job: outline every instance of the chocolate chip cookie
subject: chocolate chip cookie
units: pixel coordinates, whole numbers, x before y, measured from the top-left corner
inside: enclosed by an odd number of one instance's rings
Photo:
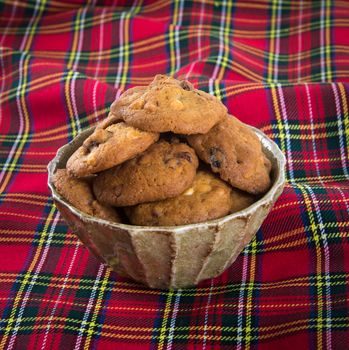
[[[70,173],[75,176],[80,177],[88,176],[117,165],[131,158],[147,149],[151,145],[158,140],[160,134],[141,130],[121,122],[110,125],[105,128],[98,128],[86,139],[81,147],[77,149],[67,162],[67,168]]]
[[[135,87],[129,89],[122,93],[119,99],[113,102],[110,108],[110,112],[108,115],[108,117],[97,124],[96,128],[100,128],[104,129],[111,125],[124,120],[120,114],[121,108],[118,107],[122,106],[126,106],[132,104],[135,100],[143,95],[147,88],[144,86],[139,86]]]
[[[53,183],[58,193],[65,198],[68,202],[81,211],[89,215],[115,222],[121,222],[119,215],[114,208],[105,205],[101,205],[94,197],[91,189],[87,181],[70,176],[66,169],[58,169],[53,176]]]
[[[125,208],[125,211],[131,223],[135,225],[154,226],[175,226],[201,222],[222,217],[230,213],[233,207],[238,208],[242,204],[232,202],[239,202],[239,193],[232,195],[233,189],[227,184],[212,174],[205,171],[198,171],[193,183],[187,190],[177,197],[155,202],[141,204],[131,207]]]
[[[180,134],[202,134],[206,133],[226,115],[227,111],[225,106],[215,97],[205,92],[195,89],[192,84],[184,80],[179,80],[162,75],[157,75],[151,84],[146,88],[139,87],[128,93],[123,94],[111,107],[111,113],[122,117],[126,123],[143,130],[158,132],[165,132],[170,131]]]
[[[187,189],[193,182],[198,164],[198,159],[193,149],[186,144],[178,142],[170,143],[162,140],[149,147],[145,152],[126,162],[118,166],[101,173],[94,179],[93,188],[96,197],[100,202],[116,206],[128,206],[140,203],[161,200],[166,198],[175,197]]]
[[[271,164],[263,152],[261,142],[255,134],[233,116],[227,116],[224,120],[215,126],[206,135],[192,135],[187,137],[189,144],[193,147],[200,158],[207,163],[211,165],[213,172],[219,173],[220,177],[235,187],[253,194],[260,194],[266,192],[270,186],[271,182],[270,176]]]

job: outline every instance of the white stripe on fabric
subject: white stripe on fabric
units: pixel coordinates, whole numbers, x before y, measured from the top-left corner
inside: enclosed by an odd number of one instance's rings
[[[214,288],[213,280],[212,278],[208,297],[207,298],[207,303],[205,308],[204,323],[203,343],[203,350],[207,349],[206,348],[207,336],[208,318],[208,314],[212,296],[213,286]]]
[[[0,91],[0,96],[2,96],[2,94],[5,88],[5,68],[3,58],[3,49],[4,48],[0,47],[0,69],[1,67],[0,76],[2,77]],[[0,127],[2,123],[2,116],[3,118],[2,111],[2,103],[0,103]]]
[[[75,93],[76,89],[75,85],[76,83],[76,79],[78,75],[78,72],[74,71],[73,74],[70,85],[70,90],[72,105],[73,109],[74,119],[75,119],[78,133],[81,131],[81,127],[76,101],[76,95]],[[77,135],[71,135],[74,137]]]
[[[172,349],[173,343],[173,338],[176,322],[177,315],[179,307],[179,304],[181,296],[182,291],[180,288],[176,293],[173,309],[172,317],[171,317],[169,334],[168,339],[167,350],[168,350]]]
[[[302,26],[303,6],[303,0],[300,0],[299,3],[300,8],[299,8],[298,27],[298,44],[297,63],[297,81],[300,82],[301,80],[301,63],[302,43],[302,31],[301,26]]]
[[[5,38],[7,34],[9,28],[15,16],[15,14],[17,7],[18,2],[19,1],[15,0],[13,4],[12,5],[12,9],[11,14],[9,20],[6,25],[5,29],[3,30],[0,42],[0,46],[2,45]]]
[[[212,76],[210,80],[214,81],[217,78],[218,72],[221,66],[223,51],[224,53],[224,43],[225,45],[224,38],[225,27],[226,21],[225,22],[226,16],[226,10],[227,12],[226,5],[226,1],[222,1],[222,12],[220,25],[219,36],[220,37],[219,44],[219,51],[215,67]]]
[[[349,178],[349,176],[347,168],[348,166],[346,161],[345,148],[345,144],[344,137],[345,133],[341,116],[342,114],[340,103],[339,93],[337,87],[336,83],[332,83],[331,86],[334,94],[337,117],[338,132],[340,147],[340,152],[343,171],[346,177]]]
[[[198,33],[197,42],[198,58],[191,63],[188,71],[186,74],[185,78],[188,79],[190,76],[196,63],[200,62],[202,59],[201,39],[202,33],[202,27],[204,15],[205,3],[203,0],[201,3],[200,13],[199,22],[197,33]]]
[[[321,0],[320,20],[320,55],[321,75],[321,81],[324,82],[326,81],[326,70],[325,51],[324,47],[325,43],[325,30],[324,26],[325,16],[325,0]]]
[[[84,37],[84,28],[83,24],[86,18],[87,9],[89,8],[85,7],[81,12],[81,16],[78,24],[79,28],[78,42],[77,49],[78,50],[74,53],[74,61],[72,66],[72,70],[76,70],[78,66],[82,48]]]
[[[99,120],[98,113],[96,97],[97,93],[97,87],[99,84],[98,80],[96,80],[93,87],[92,98],[94,111],[96,122]]]
[[[175,25],[175,33],[176,59],[176,66],[175,68],[177,72],[181,67],[181,51],[179,33],[180,33],[182,24],[183,16],[184,0],[180,0],[179,7],[178,20],[176,24]]]
[[[39,11],[40,7],[40,0],[37,0],[35,4],[35,6],[32,17],[31,18],[26,29],[25,35],[24,35],[19,49],[20,51],[24,51],[25,46],[27,42],[28,37],[31,30],[34,22],[37,18],[37,12]]]
[[[279,82],[277,85],[277,89],[279,96],[281,107],[281,111],[282,117],[284,122],[282,123],[285,130],[286,136],[286,148],[287,158],[289,167],[289,173],[290,179],[289,179],[291,183],[294,183],[294,174],[293,163],[291,145],[291,138],[289,126],[287,113],[285,100],[283,92],[282,86]]]
[[[104,35],[104,21],[106,10],[106,8],[103,8],[101,16],[100,30],[99,37],[99,47],[98,54],[94,76],[95,80],[98,76],[100,67],[101,58],[102,56],[101,54],[103,49]]]
[[[280,31],[281,27],[282,9],[282,0],[278,0],[278,6],[276,22],[275,42],[274,64],[274,81],[277,82],[278,78],[278,66],[280,51]]]
[[[44,263],[48,255],[48,254],[55,229],[60,216],[59,212],[56,212],[56,215],[52,223],[52,225],[48,236],[46,241],[45,239],[45,246],[42,253],[42,256],[36,268],[33,272],[34,273],[31,280],[28,283],[28,288],[22,300],[21,306],[20,306],[18,314],[15,325],[13,328],[13,333],[11,336],[7,350],[12,350],[14,343],[22,318],[28,299],[29,301],[29,296],[33,288]]]
[[[330,274],[330,257],[328,244],[325,230],[322,217],[320,208],[316,197],[314,192],[310,186],[306,184],[304,187],[308,190],[312,199],[313,204],[315,208],[316,215],[318,219],[320,231],[321,238],[323,242],[325,262],[325,274],[326,296],[326,333],[327,345],[326,349],[332,349],[331,328],[331,292],[330,285],[331,287]],[[325,185],[321,179],[320,170],[318,166],[317,158],[316,141],[314,131],[314,121],[313,112],[309,88],[308,84],[305,84],[307,99],[309,110],[309,117],[311,128],[312,142],[314,158],[316,160],[315,165],[317,174],[319,178],[321,184]]]
[[[24,61],[27,56],[25,53],[22,53],[19,63],[19,79],[16,94],[16,102],[18,111],[19,119],[19,127],[18,131],[17,136],[13,145],[12,146],[5,163],[1,171],[0,176],[0,185],[10,164],[12,163],[13,157],[15,155],[17,147],[22,137],[24,126],[24,113],[22,109],[21,102],[21,92],[23,81],[23,67]]]
[[[309,88],[308,84],[305,84],[306,93],[307,97],[308,106],[309,110],[309,119],[311,127],[311,131],[312,141],[313,151],[315,162],[316,172],[322,184],[323,184],[322,180],[321,179],[320,169],[319,169],[317,153],[316,146],[316,141],[314,133],[314,128],[313,111],[310,94]]]
[[[315,206],[315,210],[319,223],[320,232],[321,238],[323,242],[325,262],[325,275],[326,297],[326,328],[325,326],[326,332],[326,350],[332,349],[332,340],[331,323],[332,325],[331,318],[332,314],[331,309],[331,290],[330,285],[331,287],[330,272],[330,257],[328,244],[325,230],[321,214],[321,210],[319,206],[318,201],[312,188],[308,184],[304,184],[304,188],[306,188],[310,195],[314,206]]]
[[[115,79],[114,88],[118,88],[120,81],[123,68],[124,48],[124,30],[125,12],[122,12],[120,17],[119,28],[119,59],[117,73]]]
[[[87,320],[95,303],[95,297],[101,277],[105,269],[104,265],[100,264],[95,281],[94,282],[88,303],[82,320],[81,323],[76,343],[74,350],[76,350],[80,348],[83,335],[85,329],[87,324]]]
[[[236,349],[241,350],[242,348],[242,342],[243,338],[242,334],[243,330],[243,319],[245,303],[244,301],[245,291],[247,279],[248,270],[249,262],[248,247],[246,247],[243,252],[243,258],[242,277],[240,289],[239,293],[238,308],[238,312],[237,333],[237,345]]]
[[[124,47],[125,43],[124,38],[125,18],[129,15],[133,14],[134,10],[138,5],[138,1],[134,1],[129,11],[125,11],[121,12],[120,18],[119,21],[120,21],[119,28],[119,57],[118,68],[115,80],[114,87],[118,88],[121,79],[123,68],[125,51]],[[119,89],[116,94],[116,99],[120,96],[121,92]]]
[[[47,339],[53,318],[55,314],[60,301],[68,281],[73,265],[74,265],[78,250],[80,246],[80,242],[77,242],[75,246],[74,252],[69,265],[68,270],[64,278],[62,287],[61,288],[50,315],[42,344],[41,349],[45,349],[46,345]]]

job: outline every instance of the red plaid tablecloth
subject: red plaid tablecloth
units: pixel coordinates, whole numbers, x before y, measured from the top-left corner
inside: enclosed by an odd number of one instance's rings
[[[0,0],[0,338],[0,349],[344,349],[349,348],[348,316],[349,224],[349,2],[324,0],[280,1],[175,1],[61,0]],[[70,231],[56,209],[48,192],[46,166],[59,147],[71,140],[83,129],[106,117],[110,103],[129,86],[148,84],[156,73],[166,73],[191,80],[199,87],[221,98],[231,112],[243,121],[258,127],[276,141],[287,157],[287,186],[254,239],[225,273],[194,288],[175,291],[150,290],[119,276],[97,262]]]

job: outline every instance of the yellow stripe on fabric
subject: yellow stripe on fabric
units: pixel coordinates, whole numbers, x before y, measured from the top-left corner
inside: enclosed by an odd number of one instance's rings
[[[199,334],[176,334],[173,338],[177,340],[185,340],[202,341],[206,339],[210,341],[236,341],[237,337],[233,336],[203,335]],[[140,340],[144,340],[151,341],[151,335],[126,334],[123,332],[119,333],[113,332],[97,332],[94,334],[104,338],[109,338],[119,340],[131,340],[135,341]],[[286,329],[279,332],[268,333],[257,337],[253,337],[253,340],[266,339],[271,339],[282,336],[287,334],[294,333],[310,329],[314,329],[316,327],[310,323],[310,325],[306,324],[301,326],[295,327],[290,327]],[[47,325],[42,325],[34,324],[36,325],[24,326],[19,327],[19,330],[24,331],[37,331],[46,329]],[[57,330],[64,330],[68,331],[75,332],[79,331],[79,327],[75,326],[65,325],[56,325]],[[344,322],[348,320],[347,317],[343,322],[337,324],[335,323],[332,328],[345,329],[346,325]],[[308,324],[311,321],[306,320]]]
[[[276,120],[276,124],[278,128],[279,133],[278,136],[280,140],[281,144],[281,149],[284,153],[286,152],[286,148],[285,139],[286,138],[282,122],[281,114],[278,101],[277,90],[275,86],[275,84],[271,84],[271,90],[273,105],[275,113]]]
[[[95,334],[94,330],[97,325],[96,320],[99,315],[100,310],[103,299],[109,279],[111,271],[111,270],[106,268],[104,276],[102,281],[101,286],[99,289],[96,302],[95,307],[91,321],[88,325],[87,334],[84,349],[88,349],[90,348],[91,338],[93,334]]]
[[[230,30],[231,22],[232,9],[234,2],[232,1],[227,1],[226,6],[227,6],[225,24],[226,24],[224,28],[224,53],[222,59],[220,70],[218,74],[217,78],[219,81],[223,80],[225,69],[227,66],[229,62],[228,57],[229,57],[230,49],[230,43],[231,39],[230,34],[231,34]]]
[[[338,83],[342,104],[343,110],[343,115],[344,129],[346,140],[346,145],[347,157],[349,160],[349,117],[348,104],[346,92],[345,88],[343,84],[344,83]]]
[[[175,36],[176,26],[178,19],[179,0],[175,0],[173,3],[174,9],[172,16],[172,22],[169,28],[168,42],[170,50],[170,64],[169,75],[173,75],[175,73],[176,69],[176,57],[175,40]]]
[[[312,285],[314,285],[314,278],[311,276],[309,285],[309,277],[299,277],[283,281],[272,282],[254,283],[262,290],[267,290],[284,288],[305,287]],[[206,296],[210,293],[216,295],[239,290],[241,286],[235,285],[214,286],[211,291],[206,288],[188,289],[182,290],[183,296]],[[162,294],[161,291],[145,289],[146,290],[139,290],[139,285],[133,285],[129,282],[119,282],[117,287],[106,287],[106,290],[116,293],[118,292],[127,293],[140,293],[158,295]],[[70,277],[68,288],[75,289],[91,290],[95,281],[93,279],[87,280]],[[64,277],[52,277],[40,275],[36,275],[36,279],[46,281],[48,282],[36,282],[38,285],[54,287],[60,287]],[[119,310],[140,311],[162,311],[165,309],[163,308],[122,307],[113,307],[109,306],[105,309]],[[274,308],[290,306],[304,306],[306,303],[281,303],[277,304],[273,304],[261,305],[257,304],[251,306],[254,308]],[[227,303],[222,303],[209,306],[205,306],[193,308],[181,308],[181,311],[186,312],[195,311],[218,306],[236,307],[239,304]],[[0,273],[1,278],[0,280],[5,283],[13,283],[17,277],[23,277],[24,273],[15,274],[7,273]],[[346,282],[346,274],[342,273],[330,276],[332,280],[331,285],[344,285]],[[316,305],[313,303],[308,303],[305,305]],[[52,280],[58,283],[52,283]]]
[[[167,295],[165,307],[162,319],[162,323],[159,336],[158,340],[159,338],[157,350],[162,350],[164,345],[165,336],[166,336],[168,318],[169,318],[170,311],[172,308],[172,299],[174,292],[171,288]]]
[[[263,39],[272,35],[272,31],[265,31],[264,29],[258,30],[243,30],[235,29],[233,30],[229,30],[231,36],[234,34],[235,38]],[[280,37],[288,37],[295,34],[318,30],[321,27],[320,22],[312,22],[310,23],[306,23],[300,26],[293,28],[280,28]],[[40,29],[40,34],[54,34],[71,32],[71,24],[69,21],[65,28],[51,29],[46,29],[51,26],[45,26],[45,28]],[[344,28],[348,27],[349,20],[345,19],[333,19],[332,24],[333,27]],[[88,25],[87,27],[92,27],[92,23],[97,24],[106,23],[115,20],[115,17],[110,16],[109,21],[105,20],[109,17],[104,17],[104,20],[97,21],[93,18],[85,20]],[[215,33],[219,27],[213,24],[203,24],[200,28],[205,29],[204,34]],[[7,30],[8,34],[24,34],[20,27],[10,29]],[[194,24],[188,31],[198,30]],[[148,39],[138,42],[138,45],[142,45]],[[170,17],[164,17],[163,20],[168,19],[166,20],[173,19]],[[0,27],[0,30],[4,30],[4,27]],[[153,40],[159,38],[154,36]],[[185,12],[182,14],[190,14]],[[217,20],[221,19],[217,16]],[[270,54],[274,57],[273,53]],[[283,11],[285,8],[283,5]]]
[[[20,103],[24,118],[24,127],[23,136],[20,140],[20,142],[13,158],[10,165],[13,168],[17,163],[19,159],[22,154],[22,151],[27,141],[29,136],[30,122],[29,113],[26,104],[26,91],[28,72],[28,68],[30,56],[26,55],[23,66],[23,79],[22,84],[19,91],[20,97]],[[12,171],[8,171],[4,179],[0,188],[0,194],[2,194],[6,188],[12,175]]]
[[[308,307],[316,305],[316,303],[310,302],[300,302],[296,303],[281,303],[277,304],[253,305],[254,308],[264,309],[271,312],[273,309],[298,308],[304,309],[304,307]],[[140,327],[124,326],[108,325],[104,323],[97,323],[97,327],[116,330],[141,331],[150,331],[159,328],[155,327]],[[102,307],[107,310],[130,311],[134,316],[134,311],[149,312],[157,312],[162,311],[162,309],[152,308],[122,307],[109,307]],[[218,303],[207,307],[182,309],[179,311],[184,312],[198,311],[209,308],[234,308],[238,307],[239,303]],[[217,326],[189,326],[187,327],[184,326],[180,327],[176,327],[176,331],[189,329],[215,330]],[[282,325],[265,326],[251,327],[252,331],[276,329],[277,328],[282,328]],[[58,304],[63,305],[78,306],[84,308],[86,304],[74,302],[70,302],[66,300],[60,300]],[[51,316],[42,316],[40,317],[23,317],[22,321],[24,322],[32,320],[40,321],[41,320],[49,319]],[[32,297],[31,300],[35,301],[51,303],[56,303],[57,301],[53,299],[38,298]],[[344,304],[349,300],[349,298],[344,298],[332,301],[331,300],[331,305]],[[309,283],[300,283],[293,286],[294,287],[309,287]],[[334,282],[334,286],[344,286],[346,282]],[[231,329],[236,331],[239,327],[229,327],[225,326],[224,329],[227,330]],[[14,298],[0,298],[0,301],[8,301]],[[77,321],[80,325],[81,320],[73,319],[71,322]],[[0,319],[0,322],[4,322],[8,319]],[[325,299],[324,301],[320,301],[320,303],[326,303]],[[61,318],[66,321],[66,316]],[[0,326],[0,330],[5,328]],[[59,315],[55,317],[59,319]],[[10,280],[4,282],[10,282]],[[46,285],[40,284],[40,285],[44,286]]]
[[[316,224],[315,223],[315,218],[313,214],[312,201],[308,194],[306,189],[302,185],[298,184],[293,185],[298,187],[302,193],[303,196],[307,214],[310,221],[310,228],[316,252],[316,287],[317,291],[316,296],[317,300],[316,304],[317,308],[317,315],[316,319],[317,329],[317,349],[323,349],[322,338],[323,325],[324,316],[324,312],[323,307],[324,303],[321,301],[323,297],[322,288],[323,284],[322,279],[322,257],[320,241]]]
[[[72,69],[74,60],[75,60],[75,56],[77,49],[78,41],[80,33],[79,27],[83,8],[79,8],[76,15],[76,19],[74,22],[73,34],[73,38],[72,47],[70,51],[67,66],[68,69]],[[71,25],[69,25],[69,31],[71,31]],[[67,53],[64,53],[64,58],[66,54]]]
[[[190,326],[182,326],[176,327],[176,332],[185,332],[189,330],[202,331],[206,330],[215,332],[216,331],[220,331],[231,332],[236,331],[239,327],[229,326],[192,325]],[[253,332],[260,331],[267,332],[284,328],[288,328],[291,326],[295,326],[309,323],[309,319],[301,319],[298,320],[282,323],[277,324],[269,326],[260,326],[252,328]],[[132,332],[143,332],[148,333],[155,329],[151,327],[124,326],[112,325],[99,323],[98,327],[113,331]],[[62,327],[68,323],[74,323],[78,325],[81,323],[81,320],[77,319],[60,316],[55,316],[54,319],[57,324],[63,323]],[[47,321],[51,317],[47,316],[31,317],[23,317],[23,322],[35,322],[40,327],[40,323],[41,321],[45,327]],[[349,317],[336,317],[332,320],[339,322],[343,322],[348,321]],[[341,304],[345,302],[349,299],[345,298],[340,300]],[[286,307],[292,307],[292,304],[286,304]],[[303,306],[308,306],[309,304],[304,303]],[[75,303],[68,303],[73,305]],[[82,306],[85,306],[83,304],[79,304]]]
[[[156,36],[149,39],[140,40],[134,43],[132,52],[135,54],[137,53],[141,53],[150,49],[155,49],[163,46],[164,36]],[[80,57],[90,62],[94,60],[106,59],[117,58],[120,56],[118,47],[111,49],[107,49],[97,52],[81,52]],[[278,60],[285,62],[291,62],[296,61],[300,58],[310,58],[313,56],[318,56],[320,52],[319,48],[306,50],[299,54],[279,55]],[[275,54],[267,51],[251,47],[238,42],[234,42],[234,47],[238,48],[245,53],[253,54],[263,59],[268,54],[275,58]],[[36,57],[47,58],[66,58],[66,52],[58,51],[53,51],[38,50],[34,52]],[[179,33],[180,38],[189,39],[195,36],[197,37],[199,29],[191,27]],[[349,48],[341,45],[331,45],[329,48],[337,53],[348,53]],[[209,35],[219,39],[219,33],[217,30],[209,31],[209,26],[206,30],[202,30],[206,27],[203,24],[201,34]],[[141,64],[133,65],[133,68],[142,68],[150,66],[154,64],[153,62]],[[201,51],[205,49],[215,49],[220,45],[210,45],[202,46]],[[2,57],[5,57],[21,51],[16,50],[4,52]],[[60,67],[60,64],[52,62],[48,63],[37,63],[37,65],[47,65]],[[198,48],[194,50],[183,54],[182,57],[187,57],[191,54],[198,52]],[[337,59],[336,62],[348,62],[344,59]],[[111,68],[109,67],[101,67],[101,69],[108,70]],[[286,72],[290,68],[281,68]],[[86,67],[92,69],[95,67]],[[13,73],[11,71],[7,76]],[[156,61],[160,63],[164,61]],[[304,67],[311,66],[309,64]],[[251,61],[257,64],[258,62]]]
[[[312,324],[312,319],[305,321],[306,324],[296,327],[289,327],[278,332],[268,332],[265,334],[253,337],[252,340],[257,341],[261,339],[266,340],[275,338],[289,334],[296,333],[301,331],[314,329],[316,326]],[[202,341],[205,339],[211,341],[222,341],[226,342],[231,341],[236,341],[238,337],[234,336],[208,335],[203,334],[176,334],[172,339],[181,340],[193,340]],[[127,340],[129,339],[134,341],[143,340],[151,341],[152,335],[125,334],[125,332],[118,333],[116,332],[106,332],[102,331],[93,333],[103,338],[109,338],[119,340]],[[341,330],[346,329],[349,318],[345,317],[335,319],[333,317],[331,320],[339,323],[335,323],[330,327]],[[47,328],[47,324],[39,325],[37,323],[34,325],[18,327],[20,331],[35,331]],[[54,327],[59,330],[64,330],[74,332],[78,332],[80,328],[78,326],[64,325],[59,325],[59,324]],[[69,319],[70,322],[73,319]]]
[[[70,70],[69,69],[67,77],[65,81],[64,92],[65,90],[65,97],[68,109],[69,116],[70,120],[70,124],[72,132],[72,137],[74,138],[77,134],[77,129],[72,104],[70,90],[71,80],[74,74],[74,72]],[[66,134],[62,136],[66,137]],[[50,139],[54,139],[52,138],[47,138]]]
[[[51,85],[55,83],[61,82],[62,78],[62,73],[53,73],[55,74],[46,75],[46,76],[31,80],[27,85],[27,92],[31,92],[45,86]],[[3,93],[1,97],[0,98],[0,103],[6,102],[7,101],[15,97],[16,96],[16,92],[18,88],[14,87],[15,88],[10,89]],[[58,77],[58,79],[52,79],[55,78]]]
[[[130,50],[130,41],[129,37],[130,27],[130,19],[141,10],[141,6],[137,3],[135,10],[128,12],[125,17],[124,34],[124,55],[123,70],[120,83],[118,88],[122,90],[124,89],[128,81],[129,64]],[[134,8],[135,4],[131,7]],[[134,2],[136,3],[137,1]]]
[[[219,80],[216,79],[214,82],[214,92],[217,98],[221,100],[222,98],[222,96],[220,86]]]
[[[1,194],[0,193],[0,198],[3,197],[9,198],[14,197],[21,197],[37,199],[41,199],[46,201],[47,200],[47,196],[39,195],[28,193],[19,193],[11,192],[13,193]]]
[[[326,62],[327,70],[326,68],[327,81],[332,81],[331,57],[331,9],[332,1],[330,0],[326,0],[326,5],[325,3],[326,8],[325,23],[325,52]]]
[[[274,59],[275,43],[276,23],[276,17],[278,2],[278,0],[272,0],[271,9],[272,12],[270,22],[271,29],[269,35],[269,40],[270,42],[268,54],[268,63],[267,82],[272,82],[273,80]]]
[[[244,349],[250,349],[252,338],[251,334],[252,328],[252,318],[253,298],[254,282],[256,270],[256,238],[250,244],[251,254],[249,279],[247,283],[247,288],[246,311],[246,317],[245,340],[245,345]]]
[[[39,22],[41,18],[43,11],[45,10],[46,0],[40,0],[39,3],[39,9],[38,14],[37,14],[32,26],[31,26],[29,34],[24,50],[25,52],[29,52],[34,36],[35,33],[36,35],[36,29]]]
[[[34,200],[22,199],[11,198],[7,198],[7,195],[6,198],[6,202],[9,203],[18,203],[27,204],[36,205],[41,207],[45,205],[46,203],[47,202],[43,200],[43,201]],[[2,231],[1,229],[0,232]],[[42,172],[44,172],[43,170]]]
[[[18,309],[19,304],[22,300],[22,298],[25,288],[29,282],[29,281],[32,276],[32,272],[37,263],[42,250],[43,245],[46,238],[49,225],[49,222],[53,220],[53,215],[55,211],[55,207],[52,206],[45,223],[44,228],[36,247],[35,248],[35,254],[29,266],[27,271],[25,272],[19,288],[14,301],[11,311],[10,316],[7,321],[7,323],[3,337],[0,344],[0,349],[4,349],[8,337],[11,331],[16,320],[15,316]]]

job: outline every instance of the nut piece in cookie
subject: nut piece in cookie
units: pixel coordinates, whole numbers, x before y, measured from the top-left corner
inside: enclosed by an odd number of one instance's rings
[[[146,88],[139,87],[129,94],[125,93],[111,107],[111,113],[118,116],[121,116],[126,123],[143,130],[158,132],[166,132],[170,131],[180,134],[202,134],[206,133],[226,115],[227,111],[226,107],[215,97],[205,92],[195,89],[191,83],[162,75],[157,75],[151,84]]]
[[[94,180],[93,185],[93,190],[98,200],[103,203],[116,206],[128,206],[140,203],[161,200],[166,198],[175,197],[187,189],[192,183],[194,179],[198,165],[198,159],[193,149],[186,144],[182,143],[170,143],[162,140],[149,147],[145,152],[126,162],[118,166],[100,173]]]
[[[91,189],[88,183],[81,179],[75,178],[69,175],[66,169],[58,169],[53,176],[53,183],[58,193],[68,201],[68,202],[81,211],[89,215],[115,222],[121,222],[120,218],[115,209],[109,206],[101,205],[94,197]]]
[[[187,137],[189,144],[193,147],[200,158],[205,162],[211,165],[213,172],[219,173],[220,177],[231,184],[232,186],[244,191],[254,194],[260,194],[265,192],[269,189],[271,182],[270,176],[271,166],[270,162],[263,152],[261,142],[255,134],[233,116],[227,116],[224,120],[215,126],[206,135],[192,135]]]
[[[239,192],[233,194],[234,190],[227,184],[209,172],[203,171],[198,171],[193,183],[187,190],[177,197],[160,201],[140,204],[132,207],[125,208],[125,211],[131,223],[136,225],[157,226],[175,226],[202,222],[219,218],[229,214],[232,210],[244,206],[239,203],[240,199]]]
[[[122,123],[113,124],[104,128],[98,128],[86,139],[81,147],[77,149],[67,162],[67,170],[73,175],[79,177],[85,177],[115,166],[131,158],[147,149],[152,144],[158,140],[160,134],[140,130],[121,122]]]

